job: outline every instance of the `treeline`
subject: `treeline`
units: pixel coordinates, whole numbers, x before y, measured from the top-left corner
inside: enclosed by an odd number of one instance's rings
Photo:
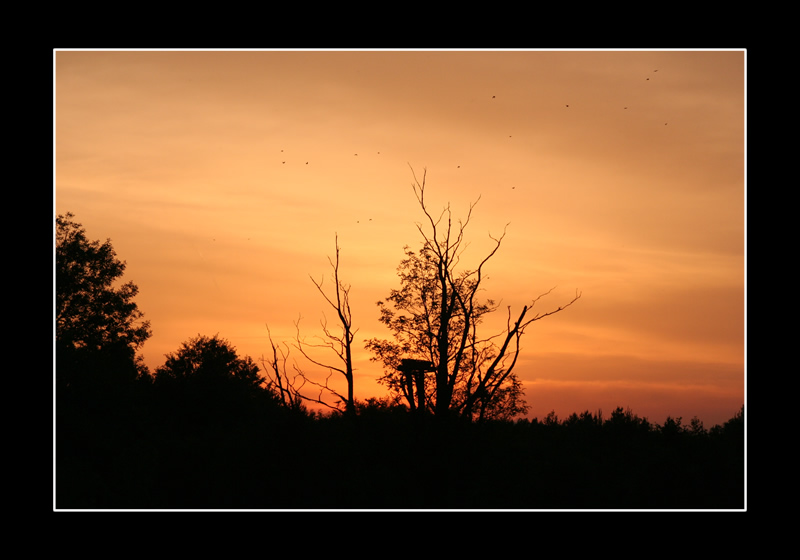
[[[358,405],[355,414],[322,415],[284,406],[269,389],[236,381],[234,377],[176,379],[155,375],[99,386],[84,385],[60,392],[56,405],[56,509],[693,509],[741,509],[744,505],[744,409],[722,425],[705,430],[697,418],[688,425],[670,417],[660,426],[619,407],[606,418],[598,413],[573,414],[561,421],[552,414],[543,419],[476,422],[409,413],[408,408],[373,399]]]
[[[632,509],[742,509],[745,485],[744,408],[722,425],[706,430],[697,417],[687,423],[669,417],[660,426],[619,407],[607,417],[586,411],[559,420],[553,413],[541,420],[518,419],[527,408],[514,369],[524,328],[573,304],[581,295],[551,311],[533,312],[537,297],[509,325],[501,346],[475,335],[480,317],[497,309],[495,302],[477,302],[482,267],[494,251],[473,271],[456,272],[463,227],[441,239],[423,201],[424,181],[414,191],[434,231],[418,254],[410,250],[399,268],[402,287],[381,304],[381,319],[393,332],[394,340],[370,340],[368,345],[383,364],[389,396],[360,403],[354,398],[351,347],[353,333],[348,300],[349,287],[338,280],[338,257],[333,261],[335,293],[328,295],[315,283],[341,319],[342,332],[324,331],[339,361],[334,365],[309,362],[343,375],[349,389],[341,395],[304,377],[296,387],[276,344],[264,371],[220,337],[199,336],[185,343],[151,373],[138,352],[153,332],[135,302],[136,284],[119,282],[126,268],[109,242],[90,241],[71,213],[56,217],[55,307],[55,509]],[[305,384],[339,399],[330,415],[311,414],[304,406],[310,397],[299,390]],[[296,347],[307,358],[299,338]]]

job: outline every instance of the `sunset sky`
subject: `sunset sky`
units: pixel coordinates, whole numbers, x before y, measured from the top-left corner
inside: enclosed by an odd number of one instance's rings
[[[386,390],[375,382],[382,372],[364,349],[364,339],[391,336],[378,320],[376,303],[400,285],[396,273],[405,245],[418,249],[421,237],[415,225],[424,219],[410,184],[427,169],[426,199],[436,214],[449,202],[455,218],[465,218],[469,205],[479,199],[465,235],[471,244],[462,261],[468,269],[478,264],[508,223],[501,249],[487,265],[486,296],[503,301],[494,326],[504,326],[506,305],[516,311],[549,288],[557,287],[537,304],[545,312],[583,294],[574,306],[530,326],[516,371],[524,384],[530,417],[602,410],[606,417],[619,405],[660,424],[667,416],[702,419],[707,429],[732,417],[745,401],[745,85],[745,50],[665,51],[77,51],[54,50],[54,214],[73,212],[91,240],[110,238],[119,258],[127,263],[124,279],[138,284],[137,303],[154,330],[141,352],[152,371],[192,336],[218,334],[258,362],[269,353],[267,324],[276,342],[292,340],[299,316],[302,336],[320,336],[320,319],[336,319],[308,276],[328,287],[337,234],[341,250],[340,277],[350,285],[356,337],[356,397],[385,396]],[[311,376],[321,381],[327,373],[307,364],[295,350],[290,356]]]

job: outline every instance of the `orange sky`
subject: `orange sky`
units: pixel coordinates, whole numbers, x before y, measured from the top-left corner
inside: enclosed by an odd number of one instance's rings
[[[342,279],[350,283],[357,342],[357,398],[386,394],[376,382],[380,369],[363,349],[363,339],[390,335],[378,321],[377,301],[399,286],[395,270],[406,246],[419,247],[417,224],[423,218],[411,188],[411,169],[428,172],[427,196],[433,211],[450,202],[455,217],[465,217],[469,204],[480,197],[467,232],[466,266],[475,265],[509,222],[503,246],[488,266],[487,295],[517,309],[554,286],[558,288],[540,303],[547,309],[568,302],[578,289],[584,295],[572,308],[530,326],[517,372],[524,383],[531,417],[602,409],[606,416],[619,405],[660,424],[667,416],[700,417],[707,428],[731,418],[745,400],[745,51],[54,51],[54,213],[73,212],[91,239],[109,239],[127,265],[125,278],[140,286],[137,302],[155,332],[141,352],[152,370],[193,335],[220,335],[257,361],[268,352],[266,323],[277,341],[290,339],[299,315],[304,336],[318,335],[323,312],[334,319],[308,276],[328,279],[335,235],[339,234]]]

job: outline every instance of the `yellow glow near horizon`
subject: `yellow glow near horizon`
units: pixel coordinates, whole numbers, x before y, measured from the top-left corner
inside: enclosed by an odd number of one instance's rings
[[[730,418],[745,400],[745,363],[745,52],[741,51],[55,51],[55,213],[73,212],[91,239],[109,239],[127,267],[125,277],[139,286],[138,304],[155,331],[141,352],[152,370],[191,336],[219,334],[256,360],[268,352],[266,323],[277,341],[292,337],[299,316],[303,336],[317,336],[323,313],[333,318],[308,276],[328,281],[336,234],[341,248],[341,278],[352,285],[353,318],[358,329],[357,398],[386,394],[375,381],[381,372],[363,348],[363,338],[390,336],[380,324],[375,303],[398,285],[395,270],[405,246],[418,247],[421,212],[411,190],[411,165],[419,175],[427,167],[429,206],[435,211],[449,203],[457,219],[479,198],[467,234],[466,268],[475,264],[496,235],[509,223],[502,247],[487,269],[486,294],[517,309],[554,286],[559,287],[540,302],[544,309],[560,306],[580,290],[584,296],[574,307],[531,326],[518,369],[534,416],[626,407],[659,423],[667,416],[698,416],[709,426]]]

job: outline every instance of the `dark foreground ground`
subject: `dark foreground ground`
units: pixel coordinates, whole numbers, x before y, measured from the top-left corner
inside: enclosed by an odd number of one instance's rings
[[[476,423],[448,422],[417,418],[399,411],[365,410],[355,418],[314,418],[262,402],[246,403],[187,397],[134,398],[127,395],[107,398],[76,396],[58,402],[56,420],[55,509],[607,509],[740,509],[744,507],[745,465],[743,412],[711,430],[683,425],[671,419],[658,426],[618,408],[609,418],[587,413],[562,420]]]

